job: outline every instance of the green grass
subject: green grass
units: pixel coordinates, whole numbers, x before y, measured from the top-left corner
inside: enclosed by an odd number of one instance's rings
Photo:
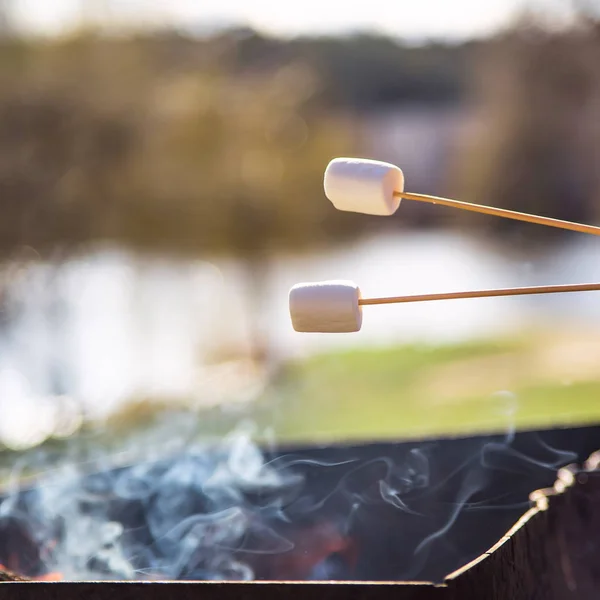
[[[219,407],[190,413],[180,404],[176,410],[171,405],[142,402],[126,407],[103,427],[87,428],[68,440],[49,440],[44,446],[46,456],[72,455],[80,460],[107,452],[111,454],[133,448],[156,447],[171,440],[186,443],[201,439],[217,439],[229,433],[245,420],[255,424],[256,437],[275,438],[279,444],[420,438],[485,432],[600,423],[600,350],[591,335],[582,344],[579,340],[530,336],[518,339],[494,340],[477,343],[433,346],[421,345],[348,351],[321,355],[287,365],[261,398],[251,404]],[[14,454],[3,451],[0,455],[0,467],[14,464]]]
[[[526,339],[433,347],[417,346],[346,352],[319,356],[291,365],[285,378],[263,399],[254,415],[262,426],[272,425],[281,440],[387,439],[430,436],[473,432],[600,422],[600,372],[577,382],[565,382],[551,372],[529,377],[527,361],[536,351],[536,343]],[[431,384],[442,390],[454,384],[453,379],[469,375],[470,364],[484,366],[476,393],[469,393],[469,386],[457,381],[464,390],[440,398]],[[489,370],[490,380],[487,387],[485,368]]]
[[[494,340],[475,343],[433,346],[419,345],[348,351],[318,355],[306,360],[289,364],[257,402],[230,409],[215,408],[197,413],[194,418],[198,438],[217,437],[227,434],[243,420],[255,423],[258,437],[271,433],[280,443],[419,438],[480,432],[583,424],[600,421],[600,370],[579,373],[579,379],[569,382],[551,367],[544,369],[532,368],[544,351],[560,348],[564,341],[525,336],[520,339]],[[117,416],[116,422],[126,423],[126,427],[110,428],[115,436],[136,437],[130,429],[145,430],[165,419],[161,411],[154,415],[142,404],[135,412],[139,425]]]

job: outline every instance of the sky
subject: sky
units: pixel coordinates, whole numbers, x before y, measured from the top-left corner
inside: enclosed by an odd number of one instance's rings
[[[248,25],[266,33],[286,36],[307,33],[340,33],[359,30],[367,30],[416,39],[429,37],[457,39],[485,34],[495,30],[507,23],[528,0],[304,0],[297,2],[290,0],[4,0],[14,3],[16,22],[30,30],[43,33],[59,33],[77,24],[82,15],[102,14],[108,6],[111,15],[125,22],[150,24],[167,23],[177,27],[193,29],[207,28],[215,24],[226,25],[233,24]],[[555,9],[559,0],[530,0],[526,3]]]

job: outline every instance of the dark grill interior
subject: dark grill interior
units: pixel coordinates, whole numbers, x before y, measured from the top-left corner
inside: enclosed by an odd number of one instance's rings
[[[181,523],[157,537],[155,504],[166,503],[164,510],[185,507],[185,518],[197,527],[209,513],[210,503],[192,484],[198,483],[193,476],[187,486],[166,487],[169,472],[192,454],[176,456],[148,465],[137,465],[84,476],[78,481],[76,506],[80,516],[101,518],[101,522],[121,525],[124,563],[116,563],[109,547],[85,558],[90,580],[124,579],[135,568],[137,578],[180,580],[248,579],[286,581],[340,580],[392,582],[411,581],[443,582],[448,575],[481,555],[498,541],[528,509],[530,492],[553,485],[558,468],[570,463],[580,463],[600,445],[600,427],[518,433],[513,436],[481,436],[469,438],[317,448],[289,448],[264,454],[263,460],[283,476],[276,485],[246,486],[235,504],[223,505],[220,517],[197,529],[190,548],[190,528]],[[12,510],[1,518],[0,561],[9,569],[30,577],[43,576],[52,568],[52,553],[60,550],[69,524],[62,519],[42,521],[36,511],[44,481],[11,497]],[[139,491],[139,472],[162,474],[159,485],[136,495],[123,493],[123,484]],[[223,535],[222,526],[233,525],[243,515],[243,536]],[[82,584],[64,582],[65,589],[78,589]],[[40,543],[40,532],[50,525],[55,529],[43,532],[44,545]],[[228,588],[216,586],[209,593]],[[119,591],[139,589],[118,587]]]

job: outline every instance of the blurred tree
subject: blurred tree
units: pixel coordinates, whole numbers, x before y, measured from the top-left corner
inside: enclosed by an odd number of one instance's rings
[[[242,254],[296,246],[307,246],[356,229],[357,221],[342,219],[322,200],[322,169],[332,156],[352,151],[354,140],[345,118],[311,101],[320,86],[314,71],[300,61],[235,77],[221,66],[224,62],[220,53],[210,65],[187,64],[183,61],[165,61],[142,40],[114,41],[82,37],[49,46],[24,48],[17,69],[0,74],[0,200],[6,215],[0,237],[5,250],[25,243],[41,249],[60,243],[69,244],[106,239],[145,249],[189,253],[220,251]]]
[[[158,43],[144,39],[109,40],[87,34],[51,44],[26,44],[13,54],[20,67],[0,72],[0,208],[4,217],[0,224],[0,251],[6,257],[17,247],[32,246],[44,257],[60,248],[70,252],[88,243],[107,241],[150,252],[185,254],[226,253],[239,257],[246,266],[250,291],[248,295],[260,308],[264,289],[264,270],[269,254],[289,248],[303,248],[353,234],[362,227],[361,219],[339,214],[323,199],[322,178],[323,168],[333,156],[352,153],[356,143],[344,116],[314,101],[320,85],[318,76],[306,63],[295,61],[241,74],[227,70],[232,47],[225,44],[216,48],[212,57],[182,59],[177,38]]]
[[[311,65],[322,77],[326,84],[322,90],[324,98],[339,106],[346,106],[360,110],[368,110],[385,105],[415,103],[431,105],[443,105],[463,101],[470,56],[478,45],[477,41],[457,44],[434,43],[417,46],[404,45],[402,41],[383,36],[368,34],[360,34],[344,37],[301,37],[291,41],[274,40],[247,30],[237,31],[240,49],[237,60],[240,68],[245,70],[249,66],[273,64],[277,60],[301,59]]]
[[[16,245],[29,244],[39,249],[107,239],[142,249],[189,253],[224,251],[255,258],[278,249],[306,246],[352,235],[373,225],[374,219],[336,213],[322,198],[322,170],[331,156],[359,152],[360,111],[372,111],[387,103],[450,103],[462,101],[472,62],[476,63],[476,101],[482,126],[468,152],[457,151],[461,166],[455,193],[473,200],[569,218],[591,218],[590,189],[598,186],[594,157],[599,144],[597,130],[598,28],[595,21],[564,31],[548,31],[534,23],[524,23],[492,41],[449,46],[436,44],[410,49],[393,40],[364,35],[341,39],[300,39],[289,42],[264,38],[249,30],[236,30],[197,40],[168,31],[153,37],[105,38],[85,32],[50,44],[13,40],[0,50],[0,203],[6,216],[0,227],[0,250],[6,253]],[[496,220],[490,226],[510,226]]]
[[[333,156],[349,152],[353,144],[342,121],[329,113],[307,106],[317,84],[313,72],[301,63],[287,65],[264,74],[230,77],[218,73],[182,74],[165,83],[156,99],[154,122],[149,126],[153,133],[132,163],[132,187],[125,194],[130,209],[128,223],[131,237],[141,246],[169,245],[197,252],[218,250],[235,254],[246,267],[249,299],[252,303],[250,322],[260,327],[258,317],[263,311],[267,258],[276,251],[291,248],[306,248],[329,240],[342,231],[335,226],[344,222],[323,198],[322,183],[323,167]],[[253,339],[260,340],[260,332],[254,332]]]
[[[535,18],[527,17],[511,30],[495,39],[478,55],[477,98],[480,124],[466,154],[462,155],[456,194],[474,201],[571,220],[589,220],[593,218],[593,192],[600,142],[597,131],[600,66],[596,33],[593,28],[578,25],[560,30],[547,28]],[[514,231],[525,242],[545,236],[552,239],[562,233],[548,228],[536,228],[510,221],[488,220],[490,228]]]

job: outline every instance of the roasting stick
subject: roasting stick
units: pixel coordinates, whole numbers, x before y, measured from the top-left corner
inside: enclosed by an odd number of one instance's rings
[[[289,305],[293,328],[298,332],[327,333],[348,333],[360,331],[362,324],[362,306],[401,303],[412,303],[429,301],[543,294],[574,292],[600,291],[600,283],[555,285],[468,291],[376,298],[362,298],[359,287],[353,281],[339,280],[304,283],[293,286],[289,295]]]
[[[536,224],[567,230],[594,235],[600,235],[600,227],[573,222],[561,220],[514,211],[445,198],[411,193],[407,192],[394,192],[394,197],[401,199],[450,207],[462,210]]]
[[[326,196],[337,210],[382,216],[393,215],[398,209],[402,199],[443,205],[475,212],[596,235],[600,235],[600,227],[576,223],[432,196],[404,192],[404,174],[400,168],[390,163],[358,158],[336,158],[327,165],[324,177],[324,188]],[[593,291],[600,291],[600,283],[525,287],[376,298],[362,298],[359,287],[352,281],[337,280],[296,284],[289,292],[289,307],[293,328],[299,332],[328,333],[348,333],[360,331],[362,324],[362,306],[422,302],[444,300]]]
[[[445,206],[478,213],[594,235],[600,235],[600,227],[561,220],[439,197],[406,192],[404,190],[404,175],[401,169],[393,164],[366,159],[354,158],[336,158],[330,162],[326,169],[324,177],[324,188],[326,196],[338,210],[389,217],[399,209],[401,199]]]
[[[373,298],[359,298],[358,303],[360,306],[434,301],[443,300],[463,299],[527,295],[595,291],[600,291],[600,283],[591,283],[587,284],[576,284],[511,288],[468,291],[461,292],[439,293],[391,297]]]

